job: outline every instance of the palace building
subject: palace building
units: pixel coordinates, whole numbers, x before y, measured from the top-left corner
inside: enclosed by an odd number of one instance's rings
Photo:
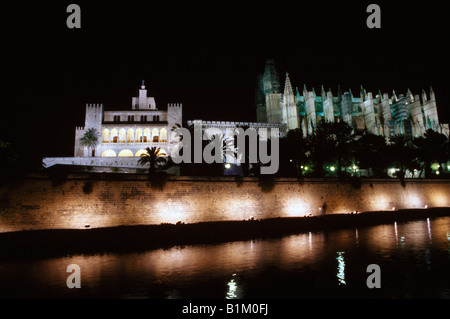
[[[360,135],[368,133],[389,137],[401,134],[411,137],[422,136],[428,128],[449,136],[449,124],[439,123],[435,94],[431,88],[428,96],[424,90],[421,95],[413,95],[409,90],[404,94],[397,95],[394,91],[391,95],[379,92],[375,95],[361,87],[358,97],[349,90],[343,94],[339,87],[336,95],[322,87],[319,95],[313,90],[309,91],[305,85],[301,93],[297,87],[295,93],[287,73],[283,93],[281,89],[280,79],[273,58],[266,61],[264,73],[257,76],[257,86],[255,95],[257,122],[234,122],[193,120],[187,121],[188,125],[201,125],[203,130],[212,129],[222,134],[225,139],[235,137],[229,135],[233,128],[253,129],[262,135],[276,128],[282,138],[289,130],[301,129],[304,136],[312,134],[319,121],[333,122],[346,121],[353,129],[355,134]],[[146,152],[146,148],[159,147],[163,154],[169,155],[179,147],[179,139],[172,129],[183,124],[183,104],[168,104],[166,110],[158,109],[154,97],[149,97],[143,80],[138,96],[132,98],[131,109],[124,111],[105,111],[102,104],[86,105],[85,126],[76,128],[74,153],[74,157],[52,158],[44,158],[43,163],[46,168],[55,165],[72,165],[111,168],[128,168],[133,169],[144,168],[138,164],[139,157]],[[100,142],[93,151],[80,145],[80,140],[89,129],[95,129],[100,135]],[[226,157],[226,163],[236,164],[238,159]]]
[[[126,111],[105,111],[102,104],[92,104],[86,105],[85,126],[76,128],[75,137],[74,157],[60,158],[43,158],[44,166],[49,167],[57,164],[66,165],[97,166],[104,167],[142,168],[138,163],[136,159],[146,152],[147,147],[159,147],[162,154],[170,154],[174,145],[179,145],[171,130],[177,125],[182,125],[182,104],[167,104],[167,110],[158,110],[154,96],[149,98],[146,87],[143,81],[138,97],[133,97],[131,109]],[[80,145],[80,139],[89,129],[95,129],[100,135],[100,142],[91,154],[89,149]]]

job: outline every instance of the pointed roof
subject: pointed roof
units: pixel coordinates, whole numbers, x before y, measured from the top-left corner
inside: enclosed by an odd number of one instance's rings
[[[293,95],[293,91],[289,76],[289,73],[286,73],[286,77],[284,93],[286,95]]]
[[[264,94],[273,93],[271,92],[280,93],[280,88],[281,87],[280,82],[279,75],[276,67],[274,59],[267,59],[263,76],[263,86]]]

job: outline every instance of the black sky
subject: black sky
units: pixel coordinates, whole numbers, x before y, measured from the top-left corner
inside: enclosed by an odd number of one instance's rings
[[[441,122],[449,123],[448,99],[448,31],[446,9],[438,1],[417,2],[397,1],[393,4],[377,1],[382,10],[382,28],[375,30],[366,27],[368,1],[315,2],[310,5],[303,1],[289,2],[212,2],[202,3],[138,1],[119,2],[77,1],[82,10],[82,30],[69,30],[66,26],[66,8],[71,2],[61,1],[57,3],[16,3],[3,10],[2,25],[3,76],[6,81],[2,111],[0,134],[38,161],[44,156],[73,156],[75,126],[83,126],[85,103],[103,103],[106,110],[128,110],[131,106],[131,97],[136,95],[141,80],[145,80],[159,107],[164,107],[168,102],[183,103],[185,119],[255,121],[254,92],[257,73],[263,73],[265,59],[275,58],[283,83],[285,73],[289,72],[293,85],[319,91],[321,84],[335,93],[339,84],[344,91],[350,87],[355,94],[363,84],[367,91],[405,93],[408,87],[415,94],[420,94],[423,87],[428,92],[431,84],[436,93]]]

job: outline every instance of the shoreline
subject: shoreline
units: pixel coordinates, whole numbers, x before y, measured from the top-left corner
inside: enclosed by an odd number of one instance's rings
[[[171,224],[132,226],[123,226],[107,228],[97,228],[82,230],[62,229],[27,231],[0,233],[0,261],[54,257],[79,254],[118,253],[136,252],[154,249],[166,249],[176,246],[207,244],[212,244],[235,241],[276,238],[307,232],[325,231],[372,226],[396,222],[403,222],[427,218],[450,216],[450,207],[437,207],[425,209],[409,209],[394,211],[380,211],[355,214],[337,214],[312,217],[298,217],[266,219],[262,220],[207,222],[191,224]]]

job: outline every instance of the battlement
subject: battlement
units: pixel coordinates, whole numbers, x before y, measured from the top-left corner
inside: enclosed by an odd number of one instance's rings
[[[182,103],[170,103],[169,102],[168,107],[173,107],[182,108]]]
[[[103,108],[103,104],[86,104],[86,108],[88,111],[88,109],[96,111],[101,111]]]

